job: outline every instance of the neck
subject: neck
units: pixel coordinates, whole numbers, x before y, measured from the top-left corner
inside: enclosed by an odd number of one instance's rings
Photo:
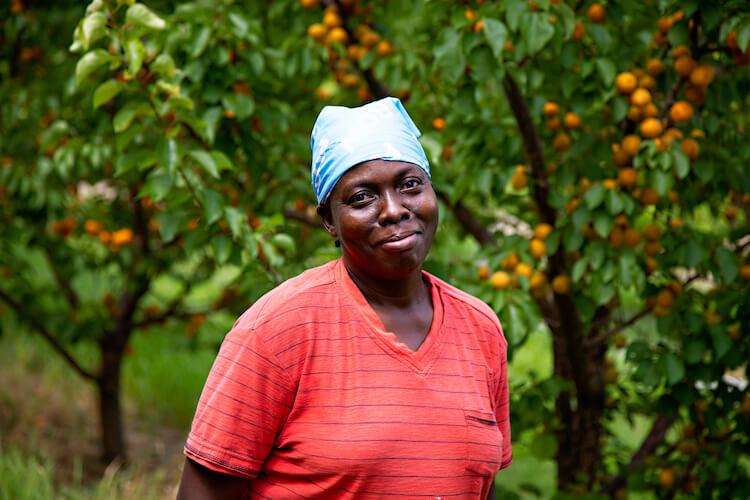
[[[421,267],[402,279],[394,280],[384,280],[358,271],[347,265],[346,258],[344,264],[351,279],[357,286],[371,306],[388,306],[400,308],[408,308],[427,299],[429,295],[427,287],[423,279]]]

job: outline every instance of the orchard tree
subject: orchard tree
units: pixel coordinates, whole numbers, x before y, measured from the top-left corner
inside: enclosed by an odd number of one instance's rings
[[[148,3],[94,0],[83,14],[73,34],[74,72],[52,34],[16,1],[4,26],[5,48],[33,40],[55,52],[22,62],[23,49],[13,49],[3,89],[4,146],[2,251],[5,275],[0,294],[16,317],[47,338],[83,376],[97,381],[103,403],[119,391],[119,364],[133,330],[150,322],[190,315],[194,331],[199,311],[185,311],[180,293],[155,312],[151,286],[158,275],[177,275],[186,286],[207,279],[216,267],[232,265],[241,276],[218,307],[233,299],[240,310],[275,283],[336,255],[329,240],[316,224],[309,180],[309,131],[322,104],[355,105],[392,94],[402,98],[421,129],[443,211],[440,231],[427,268],[487,301],[499,314],[513,355],[541,325],[551,338],[552,376],[512,383],[513,442],[525,442],[539,457],[556,459],[559,494],[625,497],[628,491],[655,490],[659,496],[742,496],[750,490],[746,453],[750,423],[750,393],[743,382],[750,345],[750,182],[747,125],[750,8],[743,2],[591,2],[534,1],[474,2],[252,1]],[[65,346],[85,338],[99,343],[102,361],[96,372],[78,365]],[[616,416],[647,421],[650,428],[632,452],[612,427]],[[110,457],[123,453],[118,409],[116,441],[104,447]],[[60,61],[56,81],[43,61]]]

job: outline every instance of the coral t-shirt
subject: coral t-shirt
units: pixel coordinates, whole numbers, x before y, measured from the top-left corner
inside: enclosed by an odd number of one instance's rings
[[[416,352],[411,350],[389,333],[347,273],[341,258],[292,278],[265,295],[239,318],[225,339],[206,382],[185,448],[187,457],[213,470],[250,478],[246,498],[400,498],[485,499],[497,471],[511,463],[505,338],[496,316],[486,304],[425,272],[423,277],[430,286],[434,313],[430,332]]]

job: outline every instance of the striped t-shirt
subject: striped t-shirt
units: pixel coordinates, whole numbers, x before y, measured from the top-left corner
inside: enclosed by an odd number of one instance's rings
[[[486,304],[427,273],[423,273],[431,289],[434,313],[431,328],[420,348],[414,352],[383,329],[381,321],[347,273],[341,258],[292,278],[264,296],[240,317],[225,339],[201,395],[185,450],[187,457],[215,471],[251,478],[246,498],[396,498],[485,499],[496,472],[511,462],[505,339],[496,316]]]

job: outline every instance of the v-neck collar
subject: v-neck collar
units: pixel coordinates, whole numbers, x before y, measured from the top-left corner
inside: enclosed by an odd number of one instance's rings
[[[433,309],[433,316],[429,332],[422,343],[416,351],[411,350],[408,346],[398,340],[395,334],[386,330],[377,314],[347,272],[342,257],[336,263],[334,269],[334,276],[337,283],[351,300],[368,327],[368,331],[379,346],[389,354],[404,362],[418,373],[427,373],[435,357],[441,341],[443,317],[443,307],[437,283],[433,280],[430,274],[422,270],[422,276],[429,283]]]

